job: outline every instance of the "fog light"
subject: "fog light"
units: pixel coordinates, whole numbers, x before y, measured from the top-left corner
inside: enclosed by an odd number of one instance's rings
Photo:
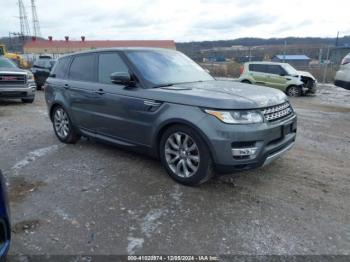
[[[232,154],[234,157],[251,156],[255,156],[257,152],[257,147],[252,147],[254,148],[233,148],[232,150]]]

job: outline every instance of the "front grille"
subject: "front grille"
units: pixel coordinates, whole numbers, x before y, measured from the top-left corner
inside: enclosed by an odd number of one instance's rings
[[[290,105],[289,102],[285,102],[285,103],[275,106],[266,108],[262,110],[262,112],[266,120],[270,122],[276,121],[284,118],[292,114],[293,112],[293,110]]]
[[[26,80],[26,75],[20,74],[0,74],[0,85],[22,85],[26,84],[27,78]]]

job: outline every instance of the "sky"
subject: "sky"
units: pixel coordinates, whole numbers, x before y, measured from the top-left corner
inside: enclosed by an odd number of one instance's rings
[[[264,38],[293,36],[300,37],[335,37],[339,30],[341,36],[350,34],[350,0],[317,1],[313,0],[213,0],[76,0],[36,0],[37,11],[43,37],[53,36],[54,40],[63,39],[67,35],[72,39],[79,39],[82,35],[91,40],[115,40],[170,39],[179,42],[234,39],[242,37],[259,37]],[[8,32],[19,32],[20,30],[17,0],[0,0],[0,5],[2,9],[0,20],[0,36],[8,36]],[[23,0],[31,28],[31,11],[30,0]]]

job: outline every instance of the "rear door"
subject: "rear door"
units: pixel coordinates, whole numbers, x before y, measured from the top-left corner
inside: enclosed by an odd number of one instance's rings
[[[69,80],[63,85],[66,90],[66,100],[69,101],[69,108],[70,108],[72,117],[74,117],[74,123],[86,131],[95,131],[98,126],[95,120],[96,114],[96,109],[103,101],[99,99],[99,95],[95,92],[98,87],[96,69],[96,59],[97,55],[94,53],[88,53],[74,56],[71,63],[68,75]]]
[[[266,77],[266,73],[267,69],[266,70],[266,65],[262,64],[255,64],[251,63],[250,65],[249,63],[249,71],[251,75],[255,82],[255,84],[262,85],[266,85],[266,81],[267,81]]]

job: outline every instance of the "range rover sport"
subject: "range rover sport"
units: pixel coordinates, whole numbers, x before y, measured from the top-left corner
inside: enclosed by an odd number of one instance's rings
[[[229,81],[217,81],[198,65],[182,53],[173,50],[145,48],[120,48],[95,50],[67,55],[58,59],[44,87],[46,100],[54,131],[60,141],[67,143],[76,143],[81,135],[101,140],[159,157],[168,174],[177,182],[188,185],[197,185],[207,180],[215,173],[226,173],[260,167],[269,163],[280,156],[292,147],[296,138],[297,120],[296,115],[283,92],[270,88]]]

